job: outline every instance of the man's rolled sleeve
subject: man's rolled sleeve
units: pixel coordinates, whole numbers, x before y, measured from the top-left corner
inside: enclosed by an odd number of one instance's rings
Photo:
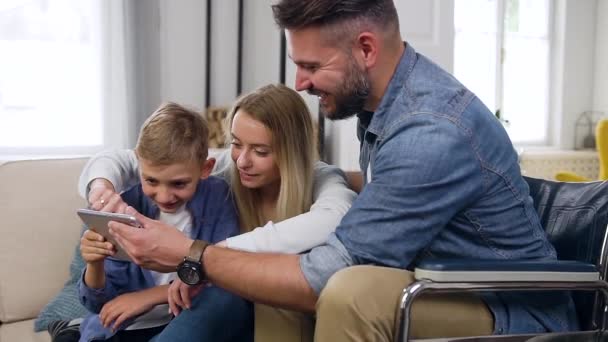
[[[313,248],[309,253],[301,255],[300,260],[300,267],[306,279],[311,287],[317,295],[322,291],[331,276],[338,271],[349,266],[353,265],[353,261],[350,255],[333,232],[329,237],[326,244]]]

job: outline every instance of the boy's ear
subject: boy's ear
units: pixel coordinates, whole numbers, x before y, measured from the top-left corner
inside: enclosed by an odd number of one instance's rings
[[[216,158],[210,158],[206,160],[202,163],[201,170],[201,179],[206,179],[211,173],[213,169],[216,162]]]

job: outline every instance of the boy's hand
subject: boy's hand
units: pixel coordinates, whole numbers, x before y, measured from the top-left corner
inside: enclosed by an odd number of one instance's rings
[[[114,186],[107,180],[103,178],[95,178],[90,184],[88,197],[89,207],[94,210],[106,212],[125,213],[125,209],[127,208],[127,204],[124,202],[119,194],[115,192]]]
[[[98,233],[93,230],[88,229],[90,230],[86,230],[81,238],[80,247],[80,251],[83,258],[85,262],[89,264],[93,264],[101,262],[108,256],[114,255],[115,251],[114,246],[110,242],[106,241],[104,237]]]
[[[117,297],[105,304],[99,314],[99,317],[103,326],[107,328],[112,324],[112,330],[116,331],[127,319],[137,316],[150,310],[154,307],[154,304],[148,300],[149,296],[143,291],[138,291],[124,294]]]
[[[180,279],[175,279],[171,284],[168,290],[168,301],[171,313],[176,316],[180,313],[183,308],[190,309],[191,303],[191,299],[201,292],[205,284],[201,284],[193,286],[188,285],[183,283]]]

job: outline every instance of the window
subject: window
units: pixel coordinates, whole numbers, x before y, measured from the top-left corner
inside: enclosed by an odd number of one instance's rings
[[[84,153],[103,144],[102,90],[100,40],[100,12],[94,0],[3,0],[0,5],[0,90],[0,154],[26,154]]]
[[[548,123],[550,103],[550,61],[552,9],[550,0],[455,0],[455,39],[454,74],[460,80],[480,98],[488,108],[494,112],[499,111],[511,138],[515,144],[543,144],[548,142]]]

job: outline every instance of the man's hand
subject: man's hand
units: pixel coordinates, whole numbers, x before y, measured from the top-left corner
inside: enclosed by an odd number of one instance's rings
[[[131,207],[127,207],[126,213],[135,216],[138,221],[142,224],[142,228],[138,228],[114,221],[109,222],[110,232],[116,241],[126,252],[136,264],[145,268],[163,272],[174,272],[178,264],[183,261],[184,257],[188,255],[190,247],[193,241],[186,236],[174,227],[168,225],[156,220],[153,220],[142,215]]]
[[[107,179],[101,178],[95,178],[90,184],[88,197],[89,207],[94,210],[109,212],[124,213],[126,209],[127,205],[122,199],[120,195],[116,193],[114,187]]]
[[[128,319],[139,315],[148,311],[154,307],[154,303],[148,300],[148,295],[142,291],[123,294],[117,297],[105,304],[99,314],[99,317],[103,326],[107,328],[111,325],[113,330],[115,331]]]
[[[171,313],[176,316],[180,313],[183,308],[190,309],[191,305],[191,299],[193,298],[201,292],[205,286],[205,284],[201,284],[193,286],[188,285],[183,283],[180,279],[175,279],[170,286],[168,290],[168,301]]]

